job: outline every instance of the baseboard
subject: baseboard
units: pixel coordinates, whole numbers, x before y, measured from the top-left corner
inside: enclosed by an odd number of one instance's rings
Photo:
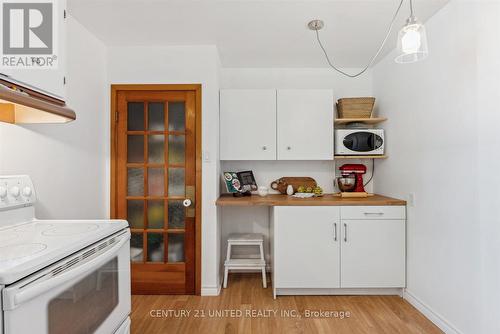
[[[438,327],[447,334],[464,334],[456,328],[447,320],[442,316],[436,312],[417,297],[406,288],[402,297],[407,301]]]
[[[201,292],[201,296],[217,296],[220,294],[221,290],[221,286],[219,285],[220,286],[210,287],[202,287]]]

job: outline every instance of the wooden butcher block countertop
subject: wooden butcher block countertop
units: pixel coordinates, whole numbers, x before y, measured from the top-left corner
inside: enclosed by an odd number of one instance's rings
[[[290,196],[277,194],[271,194],[264,197],[258,195],[254,195],[245,197],[234,197],[231,195],[223,195],[216,201],[216,205],[221,206],[402,206],[406,205],[406,201],[392,198],[380,195],[376,195],[365,198],[343,198],[330,194],[326,194],[322,197],[304,198],[295,198]]]

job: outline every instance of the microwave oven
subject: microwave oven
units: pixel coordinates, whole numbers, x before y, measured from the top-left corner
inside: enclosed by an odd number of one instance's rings
[[[335,155],[384,155],[384,129],[339,129],[335,131]]]

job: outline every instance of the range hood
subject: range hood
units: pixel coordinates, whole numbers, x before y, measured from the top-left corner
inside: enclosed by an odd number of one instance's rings
[[[0,121],[15,124],[46,123],[66,123],[76,119],[76,115],[74,111],[66,106],[65,101],[51,96],[40,90],[5,76],[0,76]]]

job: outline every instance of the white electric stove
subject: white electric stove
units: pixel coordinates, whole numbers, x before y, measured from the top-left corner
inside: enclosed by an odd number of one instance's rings
[[[130,252],[129,247],[130,234],[127,221],[121,220],[38,220],[34,218],[34,206],[36,196],[32,182],[28,176],[0,176],[0,290],[2,298],[0,317],[0,334],[47,333],[105,333],[129,333],[131,300],[130,293]]]

